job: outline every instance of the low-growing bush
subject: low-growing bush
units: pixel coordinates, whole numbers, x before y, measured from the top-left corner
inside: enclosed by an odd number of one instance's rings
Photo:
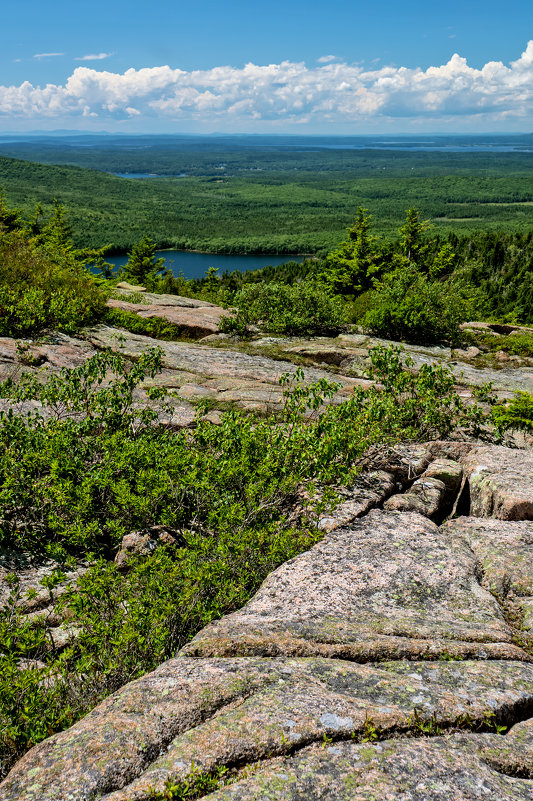
[[[234,310],[231,316],[221,321],[221,329],[230,332],[244,333],[248,325],[257,324],[265,331],[278,334],[293,335],[315,335],[335,333],[339,331],[346,321],[342,300],[335,297],[321,284],[307,281],[303,281],[294,285],[274,283],[245,284],[233,299]]]
[[[0,235],[0,335],[19,337],[34,335],[51,328],[71,333],[101,317],[105,307],[105,295],[88,274],[81,267],[53,264],[50,258],[19,232]]]
[[[74,722],[108,694],[168,658],[208,622],[243,605],[273,568],[315,543],[322,536],[312,524],[332,496],[327,487],[348,483],[363,465],[373,466],[372,450],[400,440],[446,437],[459,426],[478,432],[487,420],[478,406],[467,407],[453,389],[454,378],[445,368],[426,365],[415,375],[400,349],[378,348],[371,352],[374,387],[356,390],[346,402],[323,406],[338,388],[324,379],[306,387],[301,370],[284,378],[285,403],[280,415],[262,418],[234,410],[223,415],[221,425],[212,424],[199,413],[196,429],[173,432],[159,419],[166,402],[163,390],[152,387],[147,405],[138,404],[139,386],[161,367],[160,352],[151,350],[132,364],[112,353],[99,353],[82,366],[48,378],[44,385],[32,377],[1,385],[1,395],[14,403],[37,399],[46,411],[25,416],[0,412],[0,542],[3,547],[54,557],[67,566],[80,556],[94,562],[87,573],[57,601],[56,612],[64,615],[76,636],[64,649],[55,649],[40,621],[30,621],[20,611],[16,579],[10,601],[0,614],[0,774],[28,747]],[[164,523],[182,532],[182,545],[173,549],[162,547],[146,558],[136,558],[124,574],[111,562],[125,533]]]
[[[523,430],[533,434],[533,395],[526,392],[516,392],[512,400],[505,404],[495,405],[492,410],[493,418],[495,424],[499,430]]]
[[[143,318],[134,313],[122,309],[108,308],[105,313],[105,322],[112,326],[123,328],[133,333],[139,334],[161,340],[168,341],[174,341],[183,338],[182,329],[177,325],[157,317]],[[129,297],[127,302],[133,302]]]
[[[370,307],[362,317],[362,326],[374,334],[389,339],[417,344],[433,344],[444,343],[455,345],[460,341],[461,335],[459,327],[460,323],[475,316],[475,312],[478,301],[468,288],[452,278],[441,280],[433,279],[419,271],[413,263],[406,263],[389,273],[378,283],[370,299]]]

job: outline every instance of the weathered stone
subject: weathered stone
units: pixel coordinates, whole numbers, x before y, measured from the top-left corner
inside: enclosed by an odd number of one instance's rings
[[[390,470],[395,476],[397,481],[404,483],[411,482],[423,473],[433,458],[432,453],[427,444],[413,443],[399,443],[391,448],[389,459],[390,459]]]
[[[218,332],[218,328],[222,318],[228,315],[227,311],[219,307],[208,305],[199,307],[190,305],[167,304],[160,302],[150,305],[129,302],[125,300],[110,299],[107,304],[111,308],[119,309],[131,312],[144,319],[156,317],[167,321],[176,326],[186,336],[193,338],[201,338]]]
[[[482,759],[499,772],[510,776],[533,779],[533,719],[530,718],[515,725],[506,736],[502,738],[487,737],[488,744],[481,750]]]
[[[181,532],[164,525],[154,525],[144,530],[131,532],[123,537],[120,548],[115,557],[115,563],[119,569],[127,569],[129,559],[136,556],[146,556],[151,554],[156,548],[161,546],[182,547],[187,544]]]
[[[464,542],[468,544],[480,565],[482,576],[482,584],[494,595],[503,600],[511,592],[517,596],[533,596],[533,521],[512,522],[472,517],[462,517],[446,522],[442,528],[443,533],[457,543]]]
[[[256,408],[264,412],[282,402],[282,390],[278,382],[283,374],[294,375],[297,369],[293,363],[276,360],[260,355],[250,355],[241,351],[177,342],[156,342],[162,350],[163,373],[156,377],[155,384],[172,388],[189,383],[196,388],[187,389],[188,397],[200,397],[201,390],[195,387],[203,387],[215,391],[214,402],[234,403],[245,408]],[[121,340],[120,330],[105,326],[86,330],[86,335],[92,344],[98,348],[110,348],[134,359],[149,347],[153,347],[156,341],[148,337],[129,333]],[[335,380],[341,387],[331,402],[338,403],[350,396],[353,388],[357,386],[369,387],[369,382],[335,375]],[[331,379],[331,374],[324,370],[310,367],[305,369],[305,383],[312,383],[322,378]],[[186,374],[186,381],[181,380],[180,373]]]
[[[455,375],[458,385],[477,387],[490,382],[498,397],[504,399],[512,397],[513,392],[521,390],[533,392],[533,371],[530,365],[508,363],[502,368],[492,369],[479,362],[483,355],[474,357],[470,350],[466,361],[459,361],[448,347],[412,345],[403,343],[404,358],[410,358],[416,371],[424,365],[441,365],[446,367]],[[324,354],[321,360],[341,366],[343,370],[362,376],[368,368],[370,361],[369,353],[372,348],[394,346],[398,347],[398,343],[362,334],[352,334],[331,338],[291,339],[273,338],[264,338],[253,343],[259,349],[275,346],[278,351],[301,355],[308,358],[320,359],[320,353]],[[492,334],[488,324],[479,324]]]
[[[348,499],[340,503],[329,513],[320,518],[318,525],[323,531],[330,531],[350,523],[381,503],[393,492],[396,484],[394,475],[386,471],[373,471],[361,475],[350,490]]]
[[[420,478],[415,481],[407,492],[393,496],[384,503],[384,509],[407,512],[411,511],[416,512],[430,518],[437,518],[452,501],[460,485],[463,472],[461,465],[457,462],[446,458],[442,458],[430,463]]]
[[[131,297],[132,292],[143,291],[143,304],[156,305],[170,307],[195,308],[219,308],[215,304],[197,299],[184,297],[178,295],[148,292],[143,288],[139,289],[136,287],[132,289],[122,288],[119,283],[117,293],[120,300],[128,301],[128,297]]]
[[[146,292],[146,288],[140,285],[134,285],[126,281],[120,281],[116,286],[116,290],[122,290],[126,293],[138,292],[142,292],[142,293]]]
[[[422,477],[413,483],[412,487],[406,493],[394,495],[385,502],[383,508],[388,511],[409,512],[416,512],[426,517],[433,518],[438,514],[444,505],[444,501],[446,496],[446,487],[443,482],[435,478],[426,478]]]
[[[32,749],[15,767],[0,787],[1,801],[91,801],[103,797],[109,801],[147,801],[152,790],[162,791],[166,780],[185,778],[194,771],[255,762],[287,753],[327,738],[341,739],[362,738],[370,723],[384,734],[395,731],[417,734],[415,720],[430,720],[440,727],[452,727],[468,718],[473,726],[482,724],[489,712],[502,721],[513,720],[533,703],[533,665],[513,662],[394,662],[368,666],[328,659],[236,659],[200,660],[177,658],[120,690],[67,731],[54,736]]]
[[[411,740],[392,740],[371,744],[336,743],[310,746],[289,759],[277,760],[239,782],[209,794],[210,801],[263,801],[270,798],[279,801],[451,801],[530,801],[533,791],[533,782],[499,773],[484,757],[482,749],[489,739],[495,744],[500,738],[496,735],[458,735],[451,737],[440,737]]]
[[[452,353],[455,358],[460,358],[473,359],[480,355],[481,353],[480,349],[474,346],[471,346],[465,349],[454,349]]]
[[[512,634],[495,599],[476,580],[476,559],[469,548],[452,547],[448,537],[430,521],[414,513],[383,512],[374,510],[347,528],[332,532],[310,550],[284,564],[268,576],[258,592],[244,608],[206,627],[182,651],[187,656],[274,655],[324,656],[355,659],[362,661],[402,658],[430,658],[448,654],[465,658],[525,658],[525,654],[512,643]]]
[[[447,458],[440,458],[429,464],[424,473],[421,479],[428,479],[432,478],[441,481],[445,486],[447,492],[453,495],[458,491],[461,484],[461,480],[463,476],[463,468],[457,461]]]
[[[8,579],[9,575],[16,575],[18,582],[18,589],[16,593],[16,606],[28,613],[50,608],[58,597],[64,593],[68,587],[87,571],[87,566],[81,564],[77,569],[64,571],[59,564],[50,559],[41,559],[33,555],[8,549],[0,549],[0,607],[6,606],[13,591]],[[54,588],[52,594],[40,583],[53,575],[58,570],[62,571],[63,577]]]
[[[438,440],[426,443],[427,447],[433,458],[437,460],[443,458],[459,462],[466,457],[475,446],[475,443],[466,441],[455,441]]]
[[[505,520],[533,520],[533,450],[518,450],[497,446],[483,446],[474,449],[464,458],[463,463],[469,482],[471,507],[470,514],[478,517],[493,517]]]

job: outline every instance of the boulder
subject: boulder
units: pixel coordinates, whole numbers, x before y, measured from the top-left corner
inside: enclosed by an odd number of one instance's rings
[[[186,542],[181,532],[164,525],[155,525],[143,530],[131,532],[123,537],[120,548],[115,557],[115,563],[120,570],[127,569],[130,558],[138,556],[148,556],[158,547],[165,545],[175,547],[186,547]]]
[[[504,520],[533,520],[533,451],[512,449],[501,446],[482,446],[473,449],[462,461],[469,484],[470,498],[470,515],[478,517],[492,517]]]
[[[468,546],[455,544],[432,522],[417,514],[372,510],[363,518],[342,529],[329,533],[322,542],[283,565],[269,575],[257,593],[244,608],[208,625],[181,652],[188,656],[233,656],[318,655],[363,661],[444,656],[467,658],[526,658],[524,652],[513,644],[513,636],[498,604],[489,592],[480,586],[476,572],[476,558]]]

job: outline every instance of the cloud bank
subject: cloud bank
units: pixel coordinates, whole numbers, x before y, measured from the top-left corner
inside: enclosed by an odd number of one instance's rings
[[[165,66],[128,70],[122,74],[79,66],[63,85],[34,86],[27,81],[17,86],[0,86],[0,116],[15,118],[57,118],[90,117],[104,119],[153,118],[183,120],[234,120],[279,121],[300,123],[420,118],[431,119],[474,117],[489,120],[533,117],[533,40],[521,56],[507,66],[498,61],[489,62],[480,69],[471,68],[465,59],[456,54],[444,65],[430,67],[426,70],[393,66],[367,69],[359,65],[327,61],[311,67],[290,61],[262,66],[250,63],[241,68],[222,66],[207,70],[189,72]]]

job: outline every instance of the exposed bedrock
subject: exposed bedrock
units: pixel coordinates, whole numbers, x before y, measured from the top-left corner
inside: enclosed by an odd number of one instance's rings
[[[471,515],[481,517],[493,517],[505,520],[533,520],[533,450],[516,450],[499,446],[482,446],[474,449],[464,458],[463,463],[469,482],[470,491]]]
[[[118,691],[70,729],[36,746],[20,761],[0,787],[1,801],[91,801],[102,797],[110,801],[147,801],[152,790],[163,790],[166,779],[184,779],[195,770],[210,771],[222,766],[235,767],[297,752],[313,743],[342,740],[359,741],[373,728],[383,736],[420,735],[415,721],[428,721],[444,730],[466,725],[474,729],[494,720],[502,724],[524,719],[533,712],[533,665],[519,662],[392,662],[364,665],[329,659],[198,659],[177,658]],[[391,746],[384,743],[365,747],[376,753]],[[513,765],[514,753],[511,747],[501,761]],[[307,758],[306,752],[288,763],[297,769],[298,760]],[[262,797],[286,798],[276,792]],[[420,755],[430,746],[422,744]],[[319,755],[330,753],[320,747]],[[352,746],[340,745],[341,751]]]
[[[379,659],[434,658],[445,655],[464,658],[524,658],[523,652],[513,644],[513,636],[498,604],[491,594],[479,585],[476,575],[476,558],[469,547],[452,544],[446,534],[430,521],[418,514],[374,510],[348,527],[332,532],[310,550],[289,561],[269,575],[257,593],[244,608],[206,627],[182,651],[188,656],[237,655],[317,655],[368,661]]]
[[[420,739],[390,740],[375,744],[334,743],[329,745],[313,745],[291,758],[277,760],[243,781],[209,795],[210,801],[262,801],[269,798],[279,801],[451,801],[530,801],[533,794],[533,783],[519,772],[526,758],[530,767],[532,756],[530,734],[528,754],[523,753],[524,740],[519,737],[513,738],[512,733],[506,739],[509,744],[505,752],[500,751],[502,738],[495,735],[466,735]],[[501,764],[497,758],[504,753],[507,760]]]

